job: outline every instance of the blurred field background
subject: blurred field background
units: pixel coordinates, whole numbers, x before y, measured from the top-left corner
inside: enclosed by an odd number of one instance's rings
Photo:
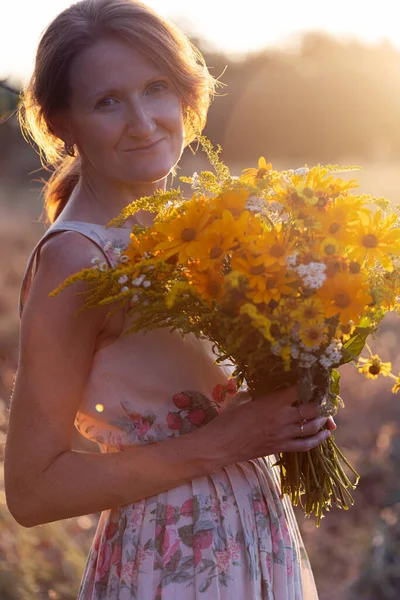
[[[255,164],[262,154],[278,168],[300,167],[305,163],[357,164],[364,169],[358,176],[363,191],[400,203],[400,52],[387,42],[367,46],[357,41],[341,41],[326,35],[310,33],[304,35],[295,48],[284,50],[267,50],[236,60],[219,52],[212,52],[199,40],[195,40],[202,49],[214,75],[222,75],[223,87],[211,108],[206,134],[223,148],[223,158],[234,173]],[[337,417],[338,428],[336,439],[361,475],[361,482],[354,494],[355,506],[347,513],[333,509],[319,529],[298,510],[298,518],[314,571],[321,600],[392,600],[400,598],[400,399],[390,393],[391,384],[383,378],[369,383],[351,367],[342,368],[342,393],[346,406]],[[0,429],[2,433],[0,461],[3,455],[9,400],[18,358],[18,293],[26,262],[32,247],[44,231],[44,225],[38,221],[41,211],[40,180],[48,175],[41,167],[35,151],[22,139],[15,116],[16,97],[2,87],[0,91],[0,111],[3,116],[0,128]],[[72,600],[75,596],[98,516],[91,515],[30,529],[19,527],[7,511],[0,474],[0,600]],[[388,314],[373,344],[373,350],[393,363],[393,372],[400,372],[399,344],[400,322],[399,316]],[[179,174],[189,174],[206,166],[204,156],[185,151]],[[87,447],[76,435],[75,446],[83,449]]]

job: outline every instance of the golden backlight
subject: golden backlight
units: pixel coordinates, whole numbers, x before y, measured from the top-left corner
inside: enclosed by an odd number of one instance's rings
[[[376,42],[384,38],[400,48],[400,29],[395,13],[397,2],[393,0],[380,0],[379,5],[361,0],[338,0],[327,5],[319,0],[305,0],[298,2],[291,0],[247,0],[243,2],[220,0],[147,0],[148,4],[160,13],[170,18],[190,34],[205,39],[208,43],[231,56],[258,50],[264,47],[278,44],[282,46],[295,39],[297,35],[307,31],[322,31],[332,35],[357,38],[366,42]],[[38,0],[31,2],[25,0],[21,3],[6,2],[2,8],[1,19],[4,25],[0,39],[0,77],[27,78],[32,69],[36,45],[41,33],[51,19],[73,2],[69,0]]]

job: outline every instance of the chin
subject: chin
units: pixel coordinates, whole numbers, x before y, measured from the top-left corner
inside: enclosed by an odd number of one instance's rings
[[[168,162],[168,164],[160,165],[157,166],[153,164],[148,168],[138,169],[134,169],[130,170],[129,174],[126,179],[132,184],[136,183],[152,183],[157,182],[166,178],[171,172],[177,163],[177,162]]]

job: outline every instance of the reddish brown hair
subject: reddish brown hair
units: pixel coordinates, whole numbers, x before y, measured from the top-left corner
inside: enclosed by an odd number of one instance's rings
[[[102,37],[113,35],[132,44],[161,68],[170,79],[181,97],[184,109],[185,143],[189,144],[195,137],[194,131],[201,131],[205,124],[209,105],[215,91],[216,81],[209,73],[202,55],[193,45],[185,34],[146,5],[136,0],[82,0],[60,13],[49,25],[42,36],[37,51],[34,72],[25,92],[19,115],[22,130],[26,138],[32,140],[38,147],[43,163],[55,169],[44,189],[45,205],[45,215],[48,221],[53,222],[63,209],[80,177],[80,156],[72,157],[66,155],[63,142],[51,132],[51,117],[60,109],[68,108],[69,94],[69,76],[71,63],[79,53]]]

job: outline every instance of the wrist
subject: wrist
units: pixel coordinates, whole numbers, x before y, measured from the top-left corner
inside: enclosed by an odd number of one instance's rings
[[[225,436],[221,430],[217,430],[215,422],[218,417],[207,425],[187,436],[190,449],[194,458],[194,467],[198,474],[197,476],[207,476],[221,469],[232,461],[227,452],[227,446]]]

